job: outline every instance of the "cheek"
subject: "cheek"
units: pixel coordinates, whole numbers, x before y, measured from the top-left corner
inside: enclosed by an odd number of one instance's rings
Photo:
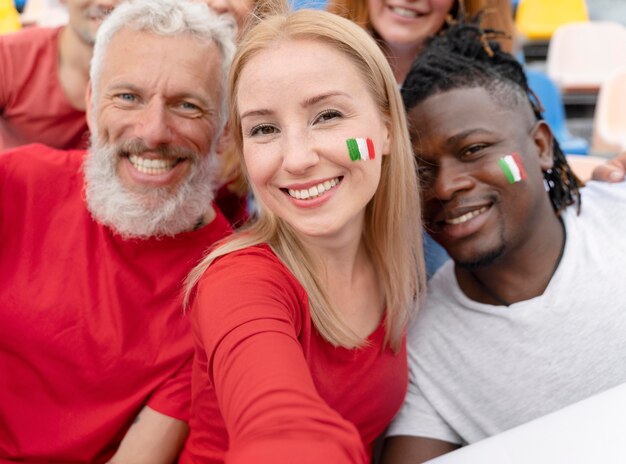
[[[265,185],[270,181],[278,169],[278,162],[275,156],[268,150],[261,149],[255,146],[247,146],[244,141],[243,151],[244,155],[243,158],[249,179],[253,187],[261,194]]]
[[[367,9],[369,13],[370,22],[371,20],[372,24],[378,23],[377,18],[378,20],[378,14],[383,7],[383,1],[381,0],[367,0]]]
[[[432,2],[432,24],[433,22],[432,32],[434,33],[440,30],[445,24],[446,19],[450,12],[454,4],[454,1],[446,0],[436,0]]]
[[[431,8],[436,12],[445,16],[451,11],[455,3],[455,0],[431,0]]]
[[[113,107],[104,107],[98,116],[97,120],[100,137],[110,141],[115,142],[126,136],[130,136],[129,129],[133,127],[133,122],[132,113],[125,111],[121,111]]]
[[[232,13],[238,23],[242,25],[247,16],[251,11],[253,7],[252,2],[245,0],[234,1],[232,6],[233,10]]]
[[[215,129],[213,125],[207,122],[200,122],[191,120],[193,121],[185,121],[177,128],[175,125],[173,128],[174,132],[181,137],[185,141],[190,144],[199,152],[204,154],[210,152],[214,136],[215,136]]]

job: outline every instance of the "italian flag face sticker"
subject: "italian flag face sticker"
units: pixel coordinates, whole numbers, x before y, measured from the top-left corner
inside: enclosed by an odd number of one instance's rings
[[[510,184],[516,183],[526,179],[526,175],[522,160],[518,153],[513,152],[511,155],[507,155],[501,158],[498,162],[507,179]]]
[[[375,159],[375,154],[372,140],[369,138],[352,138],[346,140],[348,148],[350,158],[352,161],[367,160],[371,160]]]

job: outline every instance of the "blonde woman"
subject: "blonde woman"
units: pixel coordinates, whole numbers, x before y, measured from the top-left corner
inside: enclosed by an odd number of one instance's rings
[[[348,20],[321,11],[303,10],[266,17],[245,34],[234,62],[230,82],[231,127],[244,170],[260,206],[259,218],[214,249],[189,277],[190,313],[196,343],[190,435],[180,462],[279,463],[365,463],[371,458],[373,440],[382,433],[401,405],[407,384],[405,325],[416,308],[424,280],[418,191],[403,107],[391,69],[381,50],[364,30]]]

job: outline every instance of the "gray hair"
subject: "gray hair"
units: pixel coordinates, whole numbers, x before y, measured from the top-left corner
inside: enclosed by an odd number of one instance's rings
[[[225,125],[227,117],[227,83],[230,67],[236,48],[235,41],[236,27],[233,21],[225,16],[221,16],[210,10],[205,3],[186,0],[129,0],[119,5],[105,20],[98,30],[90,71],[90,77],[92,88],[92,103],[96,108],[97,90],[107,49],[114,35],[124,28],[148,32],[165,36],[175,36],[186,34],[217,45],[222,55],[222,70],[219,84],[221,89],[220,130]]]

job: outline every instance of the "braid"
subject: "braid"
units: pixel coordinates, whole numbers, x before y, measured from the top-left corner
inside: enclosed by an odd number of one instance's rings
[[[501,100],[514,99],[516,103],[525,98],[531,106],[537,120],[542,120],[540,102],[529,87],[523,67],[512,55],[503,51],[497,42],[489,40],[503,35],[493,30],[483,30],[478,26],[480,15],[465,22],[461,16],[460,21],[454,21],[440,34],[429,39],[425,48],[413,63],[403,84],[401,92],[407,112],[430,96],[458,88],[483,87]],[[553,143],[553,167],[543,173],[553,207],[557,214],[569,205],[576,204],[579,213],[581,198],[579,189],[584,185],[572,171],[556,139]]]

